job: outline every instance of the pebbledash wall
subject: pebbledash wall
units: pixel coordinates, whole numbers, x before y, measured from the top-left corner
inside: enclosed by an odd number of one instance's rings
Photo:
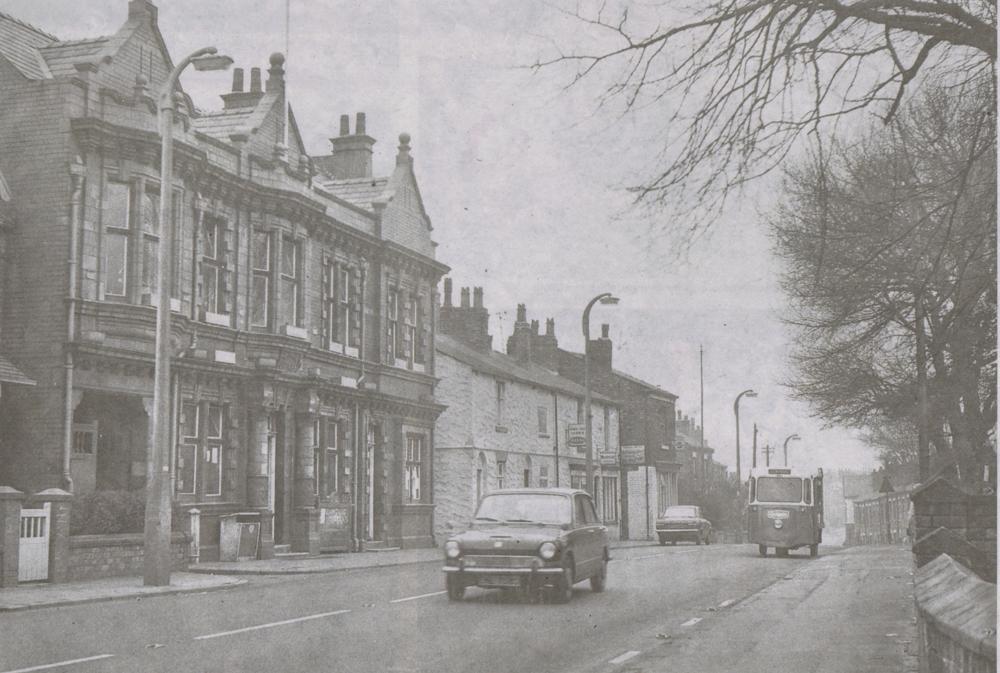
[[[272,54],[266,74],[234,68],[232,91],[223,93],[223,111],[202,114],[181,91],[176,118],[174,184],[160,186],[156,94],[174,65],[159,31],[157,7],[147,0],[130,0],[125,24],[114,35],[69,43],[0,13],[0,168],[10,186],[12,220],[3,232],[10,265],[0,283],[0,328],[4,349],[39,385],[7,390],[0,401],[0,482],[30,493],[56,485],[73,491],[142,489],[145,483],[152,393],[157,245],[175,247],[171,304],[174,389],[172,464],[175,504],[201,509],[202,558],[211,559],[218,551],[220,517],[233,512],[257,512],[264,532],[263,555],[282,543],[303,551],[358,549],[367,545],[425,546],[432,544],[432,461],[435,420],[443,407],[434,401],[434,350],[437,282],[448,268],[435,260],[432,227],[417,186],[408,136],[403,133],[390,175],[372,177],[371,146],[362,113],[352,129],[344,116],[330,156],[309,157],[293,119],[285,139],[284,56]],[[162,191],[174,200],[176,240],[162,241],[157,204]]]

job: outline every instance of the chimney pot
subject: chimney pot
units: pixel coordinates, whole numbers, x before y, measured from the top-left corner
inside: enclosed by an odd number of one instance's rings
[[[537,320],[532,320],[531,322],[531,326],[532,334],[534,335],[538,335],[539,331],[539,321]]]
[[[449,277],[444,279],[444,307],[452,307],[452,279]]]
[[[355,135],[366,135],[366,114],[363,112],[358,112],[356,115],[356,122]]]
[[[251,68],[250,88],[250,92],[261,92],[261,69],[258,67]]]
[[[232,91],[236,93],[244,92],[244,68],[234,68],[233,73],[233,80]]]
[[[350,134],[349,120],[349,116],[343,113],[340,117],[340,136],[346,136]]]
[[[483,287],[474,287],[473,290],[473,308],[483,308]]]
[[[460,293],[460,304],[461,308],[469,308],[470,304],[470,291],[468,287],[462,287]]]
[[[602,331],[601,338],[604,339],[609,339],[609,324],[605,323],[601,325],[601,333]]]

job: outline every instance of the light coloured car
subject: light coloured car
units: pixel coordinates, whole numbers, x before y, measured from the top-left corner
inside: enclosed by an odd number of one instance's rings
[[[660,544],[665,545],[668,541],[673,545],[680,541],[692,541],[699,545],[703,544],[709,544],[711,540],[712,526],[710,522],[702,516],[700,507],[691,505],[677,505],[666,508],[656,521],[656,531]]]

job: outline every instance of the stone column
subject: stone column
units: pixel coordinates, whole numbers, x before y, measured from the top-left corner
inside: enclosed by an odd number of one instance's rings
[[[17,586],[18,580],[19,544],[20,528],[20,516],[24,495],[21,491],[5,486],[0,486],[0,588]]]
[[[44,490],[31,496],[30,501],[34,506],[40,506],[46,502],[50,503],[49,573],[49,583],[67,582],[69,578],[70,560],[70,522],[71,508],[73,495],[63,490],[54,488]]]
[[[318,553],[319,549],[318,521],[314,488],[314,473],[315,469],[313,449],[319,438],[314,436],[314,424],[318,418],[317,414],[319,405],[318,396],[310,390],[306,400],[306,409],[295,415],[296,432],[294,442],[293,493],[294,518],[292,540],[292,550],[298,552]]]

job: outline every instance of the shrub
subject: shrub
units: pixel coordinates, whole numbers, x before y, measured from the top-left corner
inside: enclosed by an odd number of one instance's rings
[[[110,491],[96,491],[79,495],[74,498],[71,515],[70,530],[72,535],[134,533],[142,532],[144,527],[145,491]]]

